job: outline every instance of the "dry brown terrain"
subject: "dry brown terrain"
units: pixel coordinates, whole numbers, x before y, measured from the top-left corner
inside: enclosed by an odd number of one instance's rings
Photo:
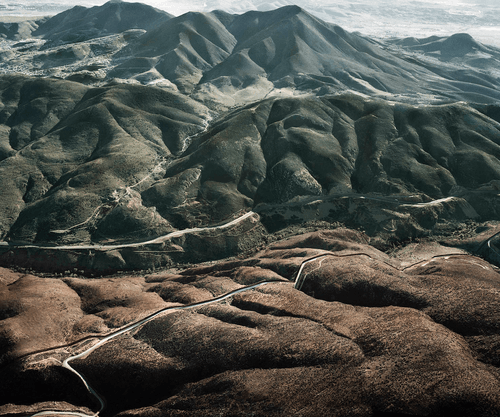
[[[263,280],[277,281],[239,294],[221,302],[182,311],[173,310],[128,333],[110,341],[73,365],[107,401],[106,415],[309,415],[369,416],[396,413],[415,415],[461,415],[496,416],[500,411],[499,273],[488,262],[459,251],[435,245],[399,249],[399,253],[389,256],[369,245],[367,235],[343,228],[309,233],[271,244],[269,248],[250,257],[174,271],[95,279],[73,277],[51,278],[2,271],[2,293],[3,316],[1,332],[4,349],[1,392],[6,404],[0,412],[17,414],[47,408],[97,408],[80,381],[59,366],[60,361],[98,339],[53,350],[91,335],[104,334],[165,307],[197,303]],[[293,283],[302,262],[317,257],[302,268],[302,290],[295,289]],[[426,259],[409,266],[410,253]],[[429,258],[441,249],[450,256]],[[39,349],[47,352],[14,359]]]

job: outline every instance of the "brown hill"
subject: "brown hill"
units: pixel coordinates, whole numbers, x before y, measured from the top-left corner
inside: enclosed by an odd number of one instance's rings
[[[420,415],[493,416],[500,413],[498,299],[499,282],[496,270],[485,261],[438,245],[403,250],[397,260],[371,247],[365,234],[342,228],[331,231],[319,231],[284,240],[251,257],[178,271],[168,271],[145,276],[86,279],[72,277],[49,279],[26,275],[8,278],[10,285],[1,284],[2,315],[0,335],[4,364],[0,381],[1,414],[34,412],[41,409],[59,409],[75,411],[84,407],[96,411],[98,406],[87,394],[80,379],[59,366],[58,362],[96,342],[95,338],[69,348],[40,352],[21,361],[10,362],[21,353],[62,345],[91,335],[107,333],[160,308],[211,300],[220,295],[266,279],[274,282],[215,303],[181,311],[171,310],[133,331],[111,340],[72,365],[107,402],[103,415],[137,416],[198,415],[264,415],[345,416]],[[292,287],[301,266],[302,291]],[[421,257],[419,263],[408,265],[412,253]],[[429,259],[433,252],[449,255]]]

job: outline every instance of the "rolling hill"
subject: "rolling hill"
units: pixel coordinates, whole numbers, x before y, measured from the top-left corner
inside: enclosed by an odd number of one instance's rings
[[[382,235],[387,239],[425,236],[453,226],[453,222],[497,220],[500,213],[496,196],[500,177],[500,123],[498,106],[457,103],[437,106],[415,106],[365,98],[352,94],[318,97],[268,98],[217,117],[206,107],[180,93],[154,87],[120,84],[104,87],[88,87],[74,82],[5,75],[2,79],[2,159],[0,164],[2,219],[2,237],[15,245],[49,245],[127,244],[162,236],[176,230],[221,224],[237,215],[252,210],[260,214],[262,224],[270,230],[315,219],[364,228],[371,236]],[[141,262],[141,255],[132,262],[136,266],[149,262],[148,254]],[[6,263],[17,262],[7,247]],[[241,250],[236,246],[219,256]],[[66,268],[65,260],[58,268]]]

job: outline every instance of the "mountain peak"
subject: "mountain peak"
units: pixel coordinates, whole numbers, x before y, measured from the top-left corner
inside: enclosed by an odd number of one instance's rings
[[[64,43],[90,39],[101,36],[105,33],[120,33],[130,29],[143,29],[147,30],[154,26],[158,21],[174,17],[168,13],[145,4],[124,2],[121,0],[111,0],[103,5],[90,8],[78,6],[61,13],[51,18],[41,25],[34,34],[36,36],[41,36],[47,39]]]
[[[480,45],[470,34],[466,33],[457,33],[448,37],[444,42],[454,46],[464,48],[468,48],[479,47]]]
[[[304,8],[303,10],[300,6],[294,5],[286,5],[288,6],[284,6],[276,10],[285,10],[290,12],[297,13],[304,12]]]

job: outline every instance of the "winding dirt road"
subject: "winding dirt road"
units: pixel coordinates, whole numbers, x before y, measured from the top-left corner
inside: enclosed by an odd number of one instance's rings
[[[83,383],[88,392],[99,402],[100,408],[96,413],[91,415],[82,413],[62,411],[51,411],[47,410],[33,414],[30,417],[50,415],[72,415],[82,417],[96,417],[105,407],[105,399],[98,394],[85,379],[83,375],[70,366],[68,363],[85,357],[107,342],[125,333],[133,330],[165,313],[170,313],[174,311],[191,309],[219,302],[240,293],[260,287],[260,286],[272,283],[289,283],[289,282],[278,280],[267,280],[231,291],[213,299],[181,306],[166,307],[136,322],[130,324],[120,329],[105,336],[97,343],[79,354],[71,356],[63,361],[62,366],[78,376]]]
[[[49,246],[30,244],[32,245],[20,245],[12,244],[7,246],[13,249],[26,249],[31,248],[51,250],[73,250],[77,249],[84,250],[112,250],[145,246],[147,245],[160,244],[165,242],[172,238],[179,237],[185,234],[208,231],[222,230],[233,226],[251,217],[259,218],[258,214],[252,211],[250,211],[222,225],[214,226],[190,228],[172,232],[168,234],[146,241],[142,241],[130,243],[114,245],[71,245]]]
[[[240,293],[258,288],[266,284],[277,283],[294,284],[294,288],[300,291],[307,276],[304,272],[306,265],[313,262],[329,256],[335,257],[366,256],[373,259],[371,255],[361,252],[341,255],[330,253],[319,254],[305,260],[301,264],[293,281],[273,280],[262,281],[227,293],[213,299],[201,302],[185,305],[164,308],[142,319],[106,335],[98,335],[90,337],[101,340],[81,353],[69,357],[63,361],[62,366],[77,375],[84,385],[86,389],[100,404],[99,410],[93,415],[83,413],[52,410],[42,411],[31,415],[31,417],[54,415],[70,415],[80,417],[96,417],[105,407],[105,399],[98,394],[78,371],[71,367],[70,362],[85,357],[109,341],[123,334],[133,330],[163,314],[167,314],[175,311],[195,308],[219,302]],[[181,236],[185,234],[203,231],[218,230],[229,228],[251,217],[260,218],[257,213],[250,211],[224,224],[211,227],[200,227],[181,230],[147,241],[117,245],[94,245],[60,246],[56,247],[32,245],[18,246],[20,248],[40,248],[64,250],[77,249],[109,250],[132,247],[137,247],[152,244],[160,244],[172,238]],[[435,256],[426,260],[422,260],[406,267],[399,268],[385,261],[380,261],[395,269],[403,271],[416,265],[430,262],[436,258],[455,256],[464,256],[463,254],[451,253]],[[445,201],[450,201],[450,197],[443,199],[437,200],[426,203],[418,203],[419,206],[430,205]],[[496,251],[491,242],[500,232],[491,237],[485,242],[491,250]],[[360,198],[367,199],[380,200],[380,198],[367,196],[361,196]],[[62,348],[59,346],[43,351],[48,352]],[[78,341],[70,345],[82,342]],[[321,268],[321,264],[316,269]]]

